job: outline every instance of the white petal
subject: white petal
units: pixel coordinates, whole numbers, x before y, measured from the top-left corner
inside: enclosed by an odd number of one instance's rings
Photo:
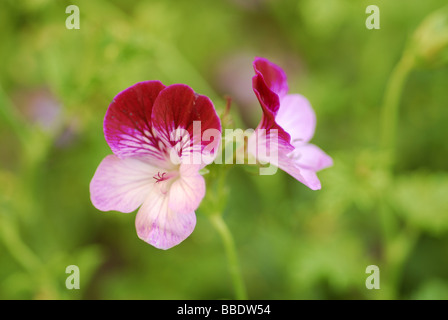
[[[108,155],[103,160],[98,167],[90,184],[91,201],[96,208],[103,211],[115,210],[127,213],[134,211],[140,206],[151,191],[155,181],[153,176],[158,172],[156,168],[139,158],[129,158],[121,159],[114,155]]]
[[[138,211],[136,219],[136,228],[139,238],[159,249],[168,249],[178,244],[187,238],[194,230],[196,222],[196,217],[194,212],[182,213],[178,213],[172,210],[168,205],[169,197],[168,193],[164,194],[159,190],[159,186],[156,184],[152,191]]]
[[[169,194],[169,207],[176,212],[183,213],[192,212],[196,210],[205,195],[206,187],[204,178],[199,173],[200,165],[182,164],[180,167],[179,175],[170,187]]]

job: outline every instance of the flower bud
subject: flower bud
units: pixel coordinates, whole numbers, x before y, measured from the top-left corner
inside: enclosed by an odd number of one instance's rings
[[[432,67],[441,65],[444,63],[448,62],[448,6],[447,6],[434,12],[425,18],[415,32],[411,39],[410,47],[409,49],[415,54],[417,65],[426,66]]]

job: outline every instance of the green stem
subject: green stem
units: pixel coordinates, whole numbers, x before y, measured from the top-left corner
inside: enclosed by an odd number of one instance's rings
[[[221,237],[224,245],[228,261],[229,269],[233,284],[235,292],[235,296],[237,300],[247,300],[247,295],[239,264],[234,240],[230,231],[219,213],[209,216],[209,217],[212,224],[216,229]]]
[[[387,285],[388,289],[384,294],[389,299],[396,299],[397,297],[401,271],[404,263],[410,252],[417,237],[408,230],[400,227],[398,220],[391,209],[388,199],[391,191],[391,185],[393,182],[393,167],[395,163],[396,142],[399,110],[400,102],[406,80],[415,65],[415,58],[408,52],[404,53],[402,57],[393,70],[387,85],[384,98],[381,117],[381,147],[385,157],[381,163],[380,169],[385,178],[379,192],[379,217],[383,234],[384,258],[385,262],[388,267]]]
[[[386,154],[386,162],[385,167],[386,171],[390,170],[394,163],[394,151],[396,147],[396,136],[398,117],[398,113],[400,101],[406,78],[412,70],[415,64],[415,60],[414,57],[406,53],[405,53],[394,69],[389,79],[386,89],[382,111],[382,124],[381,145]]]

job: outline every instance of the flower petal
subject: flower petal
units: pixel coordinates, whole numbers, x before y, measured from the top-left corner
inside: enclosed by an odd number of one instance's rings
[[[285,158],[280,164],[280,168],[291,175],[314,191],[321,189],[321,183],[317,176],[316,172],[331,166],[333,165],[332,158],[329,156],[318,147],[312,144],[304,144],[306,145],[301,145],[295,148],[294,151],[287,155],[289,161]],[[296,175],[298,170],[300,172],[300,176]]]
[[[297,162],[301,168],[308,169],[315,171],[319,171],[323,169],[327,168],[333,165],[333,159],[329,156],[322,150],[318,147],[312,144],[305,144],[307,145],[302,145],[295,148],[294,152],[296,159],[297,157]]]
[[[321,189],[321,184],[315,172],[315,171],[300,167],[300,164],[291,157],[291,153],[287,154],[284,152],[279,153],[279,168],[289,174],[297,180],[313,190],[317,190]]]
[[[258,128],[248,141],[248,151],[262,163],[269,163],[281,169],[293,177],[313,190],[317,190],[321,189],[321,184],[315,172],[332,165],[332,159],[316,146],[309,144],[295,148],[291,145],[277,136],[274,130],[270,130],[269,134],[265,134]],[[276,171],[270,171],[273,175]],[[256,148],[253,147],[255,144]]]
[[[266,130],[257,128],[254,133],[248,138],[248,152],[254,156],[258,161],[265,164],[269,163],[289,173],[297,179],[301,179],[300,170],[289,156],[294,149],[294,147],[278,135],[278,131],[273,129],[271,130]]]
[[[181,84],[174,84],[161,91],[154,104],[152,115],[152,122],[154,127],[165,144],[173,148],[175,147],[181,157],[191,156],[193,152],[201,153],[207,147],[209,150],[211,146],[217,152],[222,132],[220,120],[211,101],[208,97],[196,94],[189,86]],[[206,139],[202,139],[205,130],[217,132],[212,137],[219,137],[219,139],[214,139],[210,142]],[[178,141],[183,142],[179,147]]]
[[[145,156],[157,166],[164,166],[165,157],[165,151],[159,141],[156,134],[152,128],[151,117],[154,102],[159,94],[165,87],[160,81],[145,81],[136,84],[118,94],[108,108],[104,121],[104,132],[106,140],[114,154],[122,158],[130,156]]]
[[[320,190],[321,188],[321,183],[315,171],[303,169],[301,167],[300,172],[302,178],[298,179],[297,177],[296,179],[308,187],[312,190]]]
[[[135,221],[137,233],[140,239],[160,249],[168,249],[178,244],[187,238],[194,230],[196,223],[196,217],[194,212],[178,213],[169,208],[169,197],[167,193],[162,193],[156,183],[154,190],[149,195],[138,212]]]
[[[282,68],[275,64],[264,58],[256,57],[253,63],[254,69],[256,73],[261,75],[269,89],[279,96],[280,98],[287,94],[288,90],[287,76],[286,75]]]
[[[291,144],[294,144],[296,141],[304,143],[308,142],[313,137],[316,124],[316,115],[309,102],[306,98],[299,94],[288,94],[280,100],[280,107],[275,120],[279,126],[283,128],[291,137]]]
[[[174,212],[185,213],[192,212],[196,210],[205,195],[206,187],[204,178],[199,173],[200,165],[182,164],[180,167],[180,175],[172,184],[169,191],[169,206]]]
[[[287,95],[288,87],[285,73],[280,67],[263,58],[255,58],[254,67],[256,74],[253,78],[253,89],[260,103],[263,113],[261,121],[253,136],[249,138],[248,151],[261,162],[268,162],[278,167],[309,187],[314,190],[321,189],[321,184],[315,172],[332,165],[332,159],[316,146],[307,144],[314,134],[316,119],[314,111],[306,98],[297,94]],[[255,147],[250,145],[255,143]]]
[[[276,130],[276,135],[282,140],[286,142],[284,143],[289,143],[290,139],[290,135],[281,127],[278,124],[275,120],[275,115],[276,115],[280,105],[278,95],[271,91],[263,80],[260,74],[257,75],[252,78],[253,84],[253,89],[259,101],[262,108],[263,113],[261,121],[257,128],[258,129],[264,129],[269,136],[269,130]]]
[[[157,169],[153,167],[148,163],[138,158],[131,158],[121,159],[114,155],[108,155],[103,160],[98,167],[90,184],[90,189],[91,201],[96,208],[102,211],[116,210],[122,212],[128,213],[134,211],[140,206],[151,191],[154,181],[153,176],[157,173]]]
[[[256,74],[252,79],[252,84],[253,90],[257,97],[263,110],[263,115],[265,119],[262,120],[262,128],[269,128],[272,124],[277,113],[280,105],[279,96],[271,90],[269,88],[265,82],[261,74]]]

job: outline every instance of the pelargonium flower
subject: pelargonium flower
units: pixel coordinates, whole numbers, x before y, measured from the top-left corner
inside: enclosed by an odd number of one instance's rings
[[[158,81],[147,81],[138,83],[118,94],[108,108],[104,121],[104,130],[105,138],[113,153],[105,157],[98,167],[90,184],[91,201],[96,208],[103,211],[114,210],[129,213],[139,208],[135,223],[138,236],[143,240],[160,249],[168,249],[178,244],[188,237],[195,228],[196,220],[195,212],[204,196],[206,188],[204,179],[199,171],[214,159],[221,137],[221,124],[211,101],[205,96],[196,94],[190,87],[180,84],[166,86]],[[208,130],[208,137],[203,137],[204,130]]]
[[[314,134],[316,119],[315,113],[307,99],[299,94],[288,94],[289,89],[285,72],[278,66],[266,59],[257,57],[253,63],[254,69],[256,74],[252,80],[253,89],[260,103],[263,113],[261,121],[254,133],[249,139],[249,152],[261,162],[268,162],[280,168],[313,190],[321,189],[321,184],[315,172],[333,165],[332,158],[318,147],[309,143]],[[260,150],[268,148],[267,152],[260,152]]]

